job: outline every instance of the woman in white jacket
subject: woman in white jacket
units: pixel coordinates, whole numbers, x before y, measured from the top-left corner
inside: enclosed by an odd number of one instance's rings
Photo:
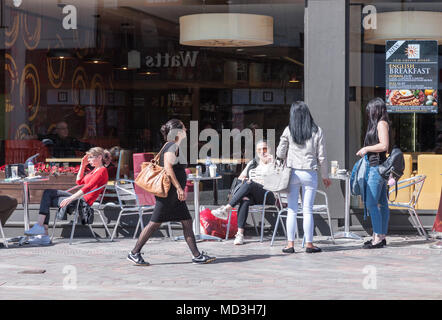
[[[288,246],[282,250],[285,253],[294,253],[294,241],[297,228],[297,217],[299,189],[302,188],[303,200],[302,206],[303,210],[303,227],[306,245],[306,253],[313,253],[321,252],[321,249],[313,245],[313,241],[314,223],[312,211],[317,188],[317,171],[320,169],[323,182],[327,188],[332,184],[328,177],[328,171],[324,137],[321,128],[316,125],[306,104],[300,100],[291,105],[289,126],[286,127],[280,139],[276,154],[278,158],[285,159],[288,167],[292,168],[288,191],[288,203],[287,226]]]

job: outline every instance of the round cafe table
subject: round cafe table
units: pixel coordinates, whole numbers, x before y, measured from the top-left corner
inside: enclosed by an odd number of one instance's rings
[[[334,236],[335,239],[344,238],[356,240],[360,240],[364,239],[360,236],[352,232],[350,232],[350,195],[351,190],[350,187],[350,175],[348,172],[345,174],[338,174],[334,175],[330,174],[328,178],[335,180],[344,180],[345,182],[345,218],[344,231],[336,234]]]
[[[0,184],[16,184],[20,183],[23,187],[22,202],[24,210],[24,227],[25,231],[29,229],[29,223],[30,221],[28,204],[29,200],[29,184],[30,184],[34,182],[49,181],[49,177],[35,176],[37,177],[29,177],[17,179],[2,179],[0,180]],[[8,246],[6,238],[5,244],[6,248]]]
[[[200,207],[199,203],[200,201],[199,182],[207,180],[217,180],[222,178],[222,176],[218,175],[214,177],[206,176],[199,176],[189,175],[187,179],[194,182],[194,201],[195,215],[193,223],[193,229],[195,236],[195,240],[213,240],[222,241],[221,238],[209,235],[201,234],[200,231]],[[184,240],[184,236],[180,236],[175,238],[175,240]]]

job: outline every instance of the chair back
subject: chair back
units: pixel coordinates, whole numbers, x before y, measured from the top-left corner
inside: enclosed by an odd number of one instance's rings
[[[413,207],[414,209],[419,199],[426,177],[425,175],[419,175],[403,180],[399,181],[397,185],[397,189],[398,191],[402,189],[409,188],[412,190],[409,201],[406,205]],[[396,188],[396,185],[389,190],[389,195],[394,192],[395,192]],[[395,204],[401,204],[398,202],[390,202],[390,205],[395,206]]]
[[[147,162],[153,159],[155,155],[154,153],[135,153],[131,156],[133,156],[133,160],[134,180],[135,180],[138,175],[141,171],[141,166],[142,162]],[[140,205],[155,205],[156,201],[154,195],[135,185],[135,191],[138,197]]]
[[[125,179],[120,179],[115,181],[115,190],[117,194],[118,200],[120,206],[138,206],[139,204],[138,198],[136,193],[135,190],[133,181]]]
[[[277,192],[275,193],[276,197],[276,205],[278,208],[278,210],[281,210],[288,207],[288,193],[282,192]]]

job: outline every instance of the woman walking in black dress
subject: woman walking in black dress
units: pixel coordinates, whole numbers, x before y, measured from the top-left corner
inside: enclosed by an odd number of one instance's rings
[[[166,143],[160,155],[159,165],[164,167],[171,181],[171,186],[166,198],[156,197],[156,204],[150,222],[143,230],[133,250],[129,252],[127,259],[137,265],[144,266],[150,265],[142,257],[140,252],[142,248],[151,236],[161,225],[161,223],[171,221],[180,221],[182,224],[184,237],[193,255],[192,263],[208,263],[213,261],[217,258],[208,256],[204,251],[200,253],[197,247],[194,234],[192,227],[192,219],[185,201],[184,188],[186,184],[187,177],[184,164],[178,163],[178,157],[179,145],[186,136],[186,129],[182,121],[173,118],[160,128]],[[172,130],[175,134],[173,138],[167,136]]]

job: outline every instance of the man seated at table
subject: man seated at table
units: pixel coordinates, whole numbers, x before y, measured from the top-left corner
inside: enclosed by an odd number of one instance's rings
[[[0,195],[0,221],[2,226],[4,226],[9,217],[10,217],[16,208],[18,203],[16,199],[5,195]]]
[[[56,124],[55,134],[42,135],[38,135],[38,139],[41,140],[47,139],[51,140],[53,144],[49,146],[52,151],[52,157],[57,158],[76,158],[76,151],[84,152],[88,150],[92,147],[89,143],[82,142],[73,137],[69,136],[69,132],[68,125],[65,121],[61,121]]]

